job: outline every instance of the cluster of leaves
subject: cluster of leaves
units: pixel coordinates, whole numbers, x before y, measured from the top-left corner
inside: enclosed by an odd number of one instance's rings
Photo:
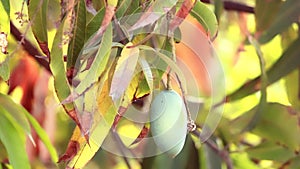
[[[130,147],[144,137],[149,124],[140,125],[121,119],[130,105],[140,106],[140,102],[146,110],[152,98],[152,90],[164,88],[159,83],[168,67],[181,79],[179,83],[184,82],[182,72],[174,60],[174,39],[170,38],[167,34],[179,31],[178,27],[182,22],[181,18],[186,18],[189,14],[201,24],[209,40],[216,38],[218,28],[217,21],[221,19],[225,5],[222,1],[216,0],[214,5],[215,14],[202,2],[190,0],[179,1],[175,0],[138,1],[130,0],[119,1],[115,0],[100,1],[84,0],[59,1],[37,0],[29,0],[28,5],[24,4],[28,9],[29,26],[36,40],[40,50],[44,55],[42,60],[47,62],[54,81],[54,85],[57,97],[67,114],[77,125],[70,140],[65,153],[60,157],[59,161],[66,161],[68,168],[82,168],[97,152],[111,131],[118,137],[119,129],[123,127],[134,127],[135,132],[124,130],[134,139],[121,142],[122,146]],[[234,118],[225,117],[215,135],[205,143],[206,146],[197,149],[199,138],[188,137],[183,151],[175,160],[163,155],[150,158],[145,158],[140,166],[144,168],[222,168],[221,158],[226,164],[227,168],[257,168],[265,160],[271,160],[273,167],[290,169],[299,168],[299,147],[300,143],[299,132],[299,66],[300,40],[297,32],[300,27],[294,24],[299,22],[300,10],[300,1],[296,0],[257,0],[254,10],[256,27],[254,35],[246,31],[246,39],[244,43],[255,48],[260,65],[261,73],[254,79],[249,81],[223,99],[229,105],[241,102],[250,95],[260,92],[260,99],[258,104]],[[54,163],[58,160],[54,150],[44,132],[28,112],[5,95],[0,95],[0,126],[0,139],[7,151],[11,165],[15,168],[30,168],[28,160],[25,155],[25,135],[30,135],[30,124],[47,146]],[[274,38],[279,36],[282,40],[282,47],[284,51],[270,68],[265,68],[264,52],[261,45],[271,43]],[[268,102],[268,86],[282,79],[286,81],[286,89],[290,105]],[[2,0],[0,4],[1,17],[0,24],[0,30],[10,37],[10,5],[8,1]],[[8,53],[0,53],[0,76],[5,81],[9,79]],[[48,20],[51,15],[58,16],[53,41],[48,37],[50,30]],[[159,70],[151,68],[154,64],[146,57],[150,55],[158,57],[162,65]],[[57,3],[61,10],[59,15],[57,10],[52,11],[47,9],[50,3]],[[167,32],[155,34],[163,25],[168,25]],[[113,20],[125,18],[128,28]],[[181,90],[186,90],[186,84],[182,83]],[[125,157],[125,161],[130,168],[130,162]],[[201,126],[201,120],[195,122]],[[23,152],[16,156],[14,152]],[[176,16],[174,20],[168,16]],[[22,144],[14,142],[22,140]],[[136,74],[137,69],[143,70]],[[127,35],[134,32],[134,36]]]

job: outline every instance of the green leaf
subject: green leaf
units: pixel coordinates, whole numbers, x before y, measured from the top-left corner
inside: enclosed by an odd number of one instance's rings
[[[86,29],[86,33],[85,38],[87,39],[91,37],[95,32],[97,32],[101,25],[105,12],[105,8],[101,8],[95,16],[91,19],[87,25]]]
[[[275,103],[270,103],[266,105],[265,104],[264,108],[261,113],[261,118],[257,124],[253,131],[253,133],[258,135],[271,141],[277,143],[279,143],[286,146],[292,150],[297,150],[300,144],[300,138],[299,131],[300,133],[300,128],[298,124],[298,117],[296,112],[289,107]]]
[[[123,16],[127,10],[131,5],[132,4],[132,0],[122,0],[124,1],[120,1],[120,2],[117,9],[116,14],[117,18],[119,18]]]
[[[4,0],[0,0],[0,12],[1,16],[0,25],[0,32],[3,32],[8,35],[10,32],[10,1]]]
[[[70,95],[70,87],[67,80],[66,76],[66,72],[64,64],[63,55],[63,51],[62,44],[64,27],[65,23],[65,20],[63,20],[55,35],[52,47],[50,59],[50,67],[52,74],[54,78],[54,85],[56,93],[58,98],[61,102]],[[66,105],[67,110],[71,110],[74,109],[73,105],[71,104],[67,104],[69,105]]]
[[[149,92],[152,93],[154,85],[153,82],[153,77],[150,65],[149,64],[145,58],[143,57],[139,57],[139,63],[142,68],[143,72],[144,75],[147,82],[148,86],[150,90]]]
[[[7,81],[9,79],[10,73],[9,63],[9,59],[8,58],[6,59],[1,63],[0,64],[0,78],[1,78],[5,81]],[[0,50],[0,57],[7,57],[2,55],[4,55]]]
[[[300,165],[300,156],[298,156],[288,161],[288,164],[284,167],[287,167],[283,169],[299,169]]]
[[[39,45],[43,52],[45,54],[48,56],[50,55],[48,45],[47,25],[47,14],[48,4],[48,0],[31,0],[29,1],[28,10],[29,17],[31,24],[31,26],[33,33],[37,40]]]
[[[25,147],[26,140],[25,138],[25,134],[22,128],[16,124],[15,125],[15,121],[12,121],[13,117],[11,117],[10,113],[5,110],[1,105],[0,107],[0,139],[4,145],[8,153],[9,158],[11,165],[12,163],[13,168],[17,168],[30,169],[30,164],[27,155]]]
[[[207,34],[208,34],[211,39],[213,39],[217,36],[218,28],[218,22],[216,16],[213,11],[210,10],[204,3],[197,1],[193,9],[192,9],[190,14],[196,19],[197,19],[199,23],[203,26]]]
[[[255,9],[256,32],[261,32],[269,28],[272,23],[276,18],[275,16],[277,15],[279,10],[282,3],[282,1],[280,0],[256,0],[254,11]]]
[[[30,135],[31,131],[30,126],[25,114],[28,113],[23,107],[17,104],[9,97],[0,93],[0,104],[2,108],[6,110],[6,111],[10,113],[10,114],[13,118],[14,123],[19,125],[26,133],[26,134]]]
[[[178,0],[156,0],[158,1],[153,1],[151,5],[149,5],[149,7],[146,12],[144,12],[137,22],[128,30],[131,31],[132,31],[140,28],[153,23],[158,20],[161,16],[165,15],[168,11],[172,9],[172,7],[176,4]]]
[[[298,21],[300,14],[300,1],[298,0],[286,0],[282,5],[279,11],[277,16],[271,16],[271,18],[275,18],[275,19],[272,25],[264,32],[262,34],[259,38],[259,42],[263,44],[269,41],[278,34],[282,32],[288,28],[291,24]]]
[[[58,159],[58,156],[55,148],[52,144],[47,133],[44,130],[32,115],[27,112],[25,112],[25,114],[28,120],[35,131],[40,139],[43,143],[47,149],[51,157],[53,163],[56,163]]]
[[[259,160],[271,160],[275,161],[284,162],[294,157],[295,157],[295,155],[294,151],[283,146],[281,146],[273,142],[267,141],[264,142],[255,147],[248,148],[246,151],[250,158],[256,159]]]
[[[295,70],[287,76],[286,75],[285,81],[285,85],[288,98],[289,102],[290,102],[292,107],[296,110],[299,111],[300,109],[300,104],[299,91],[300,93],[299,86],[299,82],[300,78],[299,73],[299,68],[296,70]]]
[[[215,16],[216,14],[217,21],[220,21],[220,18],[224,10],[224,4],[222,0],[215,0],[214,3],[215,9],[214,10]]]
[[[105,31],[100,44],[97,48],[98,48],[96,55],[90,68],[87,72],[86,75],[82,75],[82,77],[79,73],[79,78],[80,82],[78,86],[76,87],[76,91],[77,93],[81,93],[83,92],[94,83],[96,82],[103,72],[104,72],[109,59],[110,54],[112,45],[112,24],[109,24],[106,31]],[[83,53],[85,53],[85,48],[83,48]],[[90,57],[94,57],[95,56],[88,56]],[[85,69],[84,67],[81,68]]]
[[[231,157],[234,168],[241,169],[260,169],[262,168],[257,165],[250,159],[249,158],[247,154],[243,152],[238,152],[240,153],[234,153],[230,154],[230,158]]]
[[[298,37],[286,50],[281,56],[279,60],[277,62],[273,64],[271,68],[267,70],[268,84],[268,85],[273,83],[277,81],[281,78],[285,76],[294,70],[299,67],[300,63],[299,55],[300,51],[300,38]],[[255,92],[260,89],[261,85],[260,77],[258,77],[248,82],[238,89],[238,90],[231,94],[227,96],[227,100],[230,101],[234,101],[240,99],[249,95]]]
[[[84,45],[86,30],[86,9],[85,2],[84,0],[80,0],[76,5],[75,8],[74,12],[75,12],[74,22],[72,35],[73,35],[68,47],[67,68],[75,67],[74,66],[81,50]]]
[[[155,53],[158,56],[167,64],[169,65],[173,72],[174,71],[176,73],[179,78],[180,82],[181,80],[182,87],[184,91],[187,91],[186,81],[184,76],[181,70],[173,60],[166,55],[155,50],[155,49],[148,46],[142,45],[139,46],[140,50],[150,51]]]
[[[58,158],[55,149],[51,143],[51,142],[47,134],[39,124],[34,117],[32,117],[30,113],[20,105],[16,104],[11,98],[5,95],[1,94],[0,95],[0,104],[3,109],[8,112],[13,119],[11,119],[11,122],[21,127],[24,132],[31,137],[31,129],[29,123],[29,121],[31,125],[36,132],[43,143],[44,143],[50,154],[54,163],[56,163]]]

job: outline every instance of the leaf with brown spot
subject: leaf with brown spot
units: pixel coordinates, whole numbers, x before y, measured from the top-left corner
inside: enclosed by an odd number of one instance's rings
[[[29,19],[30,19],[32,31],[39,45],[43,52],[43,53],[47,55],[47,57],[50,57],[50,54],[48,46],[47,24],[47,16],[48,0],[30,0],[29,2],[28,9]]]
[[[179,0],[156,0],[158,1],[154,1],[150,7],[145,11],[139,19],[128,31],[132,31],[138,29],[147,25],[153,24],[156,21],[162,16],[172,9],[177,2]]]

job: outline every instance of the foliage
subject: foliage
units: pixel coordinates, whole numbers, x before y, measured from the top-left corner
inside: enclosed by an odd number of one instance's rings
[[[300,167],[299,89],[300,41],[299,34],[300,0],[279,0],[215,1],[212,5],[207,1],[186,0],[182,1],[174,0],[137,1],[133,0],[84,0],[22,0],[12,1],[0,0],[0,48],[0,168],[140,168],[144,169],[159,168],[197,168],[202,169],[269,168],[295,169]],[[160,154],[160,149],[145,140],[152,137],[151,129],[159,126],[144,119],[150,108],[157,93],[171,88],[179,94],[186,108],[182,113],[187,113],[188,125],[188,132],[183,150],[175,157],[171,157],[166,153]],[[226,81],[225,95],[214,99],[216,88],[222,88],[222,74]],[[210,64],[212,59],[219,60],[223,68]],[[196,50],[191,49],[185,41],[191,41]],[[222,121],[217,120],[223,111]],[[223,109],[220,114],[212,112]],[[161,105],[161,113],[165,110]],[[171,100],[165,97],[163,101]]]

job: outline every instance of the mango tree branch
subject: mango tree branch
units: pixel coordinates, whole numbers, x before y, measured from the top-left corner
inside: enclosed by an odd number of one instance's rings
[[[43,56],[33,44],[24,37],[23,36],[23,35],[11,21],[10,23],[10,27],[11,27],[10,31],[14,38],[18,41],[20,41],[20,42],[23,47],[35,61],[37,61],[38,64],[43,67],[50,73],[51,73],[50,67],[49,66],[49,62],[47,60],[40,57],[38,56]]]
[[[232,11],[244,12],[249,13],[254,13],[254,7],[249,6],[241,3],[230,1],[223,1],[224,7],[225,10]],[[201,2],[207,3],[211,3],[211,1],[209,0],[201,0]]]

